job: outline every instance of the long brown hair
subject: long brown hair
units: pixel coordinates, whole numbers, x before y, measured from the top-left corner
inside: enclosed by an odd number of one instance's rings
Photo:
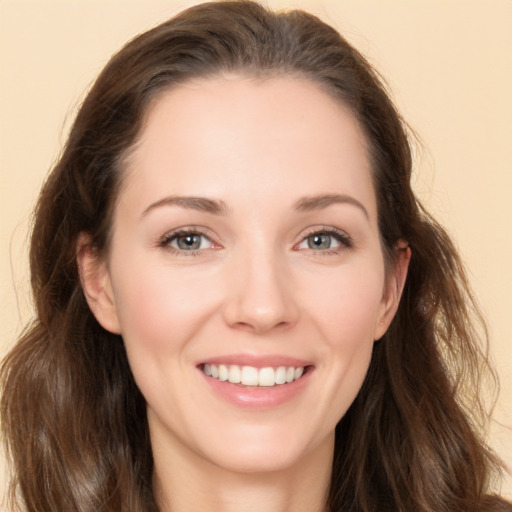
[[[133,380],[121,337],[105,331],[94,318],[84,298],[77,269],[76,250],[79,234],[87,233],[99,255],[108,252],[112,213],[121,180],[124,158],[137,139],[149,103],[164,90],[191,79],[234,71],[247,75],[287,75],[309,78],[352,110],[367,136],[377,197],[380,234],[388,264],[398,239],[407,240],[413,254],[400,308],[387,334],[376,343],[366,381],[353,404],[337,426],[333,471],[327,509],[333,512],[457,512],[510,510],[508,504],[487,496],[491,476],[501,465],[482,441],[483,411],[479,397],[480,378],[487,368],[485,331],[479,333],[471,322],[476,309],[461,262],[449,237],[418,203],[410,187],[412,163],[408,132],[376,73],[360,54],[332,28],[303,11],[274,13],[251,1],[227,1],[198,5],[129,42],[106,66],[81,106],[61,157],[45,183],[36,208],[30,250],[31,280],[37,315],[3,363],[1,374],[3,393],[1,405],[3,431],[13,470],[11,509],[15,510],[17,495],[26,511],[157,512],[153,489],[153,464],[144,399]]]

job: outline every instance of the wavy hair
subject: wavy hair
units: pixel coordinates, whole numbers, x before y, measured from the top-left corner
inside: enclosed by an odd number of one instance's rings
[[[188,80],[234,72],[247,76],[291,76],[311,80],[353,111],[367,137],[378,206],[379,229],[385,258],[390,265],[396,241],[406,239],[413,252],[408,277],[398,312],[385,336],[375,344],[369,371],[357,398],[337,426],[332,477],[326,509],[332,512],[474,512],[511,510],[506,503],[488,495],[491,475],[500,470],[500,463],[482,440],[484,410],[479,398],[481,376],[487,371],[486,334],[473,327],[475,305],[460,259],[448,235],[419,204],[410,187],[412,161],[409,131],[394,107],[379,76],[366,61],[336,30],[304,11],[273,12],[252,1],[231,1],[200,4],[132,40],[109,61],[82,103],[61,156],[43,186],[35,212],[30,251],[31,284],[37,313],[1,366],[2,426],[13,471],[10,508],[32,512],[157,512],[153,488],[153,465],[145,402],[132,377],[121,337],[103,330],[91,312],[83,295],[76,260],[78,235],[87,232],[97,253],[108,253],[112,215],[123,174],[123,160],[137,140],[149,105],[160,93]]]

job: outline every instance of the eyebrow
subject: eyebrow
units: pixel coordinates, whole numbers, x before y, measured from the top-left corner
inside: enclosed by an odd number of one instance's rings
[[[321,195],[307,196],[299,199],[295,205],[295,209],[306,212],[323,209],[333,204],[349,204],[356,207],[362,211],[367,219],[369,219],[369,215],[367,210],[363,204],[352,196],[341,194],[319,194]]]
[[[216,215],[228,215],[229,209],[224,201],[201,197],[189,196],[168,196],[157,201],[148,206],[143,212],[141,217],[145,217],[154,209],[165,206],[174,206],[208,213]],[[342,194],[319,194],[321,195],[307,196],[299,199],[295,204],[294,208],[299,211],[304,212],[319,210],[326,208],[333,204],[349,204],[357,207],[363,212],[366,218],[369,218],[368,211],[361,202],[351,196]]]
[[[183,208],[209,213],[216,215],[226,215],[229,211],[228,207],[223,201],[200,197],[188,196],[168,196],[157,201],[148,206],[142,213],[141,217],[144,217],[157,208],[165,206],[177,206]]]

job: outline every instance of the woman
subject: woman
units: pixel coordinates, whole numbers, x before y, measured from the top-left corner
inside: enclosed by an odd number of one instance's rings
[[[44,186],[36,212],[31,249],[31,271],[38,317],[3,363],[2,421],[15,472],[15,481],[26,510],[134,511],[201,510],[460,511],[509,510],[508,504],[487,495],[489,480],[500,464],[477,434],[478,397],[469,404],[467,388],[476,385],[484,361],[468,318],[473,305],[461,264],[448,236],[419,205],[410,189],[411,159],[407,131],[371,67],[338,33],[312,16],[296,11],[277,15],[250,1],[198,5],[130,42],[107,65],[81,107],[62,156]]]

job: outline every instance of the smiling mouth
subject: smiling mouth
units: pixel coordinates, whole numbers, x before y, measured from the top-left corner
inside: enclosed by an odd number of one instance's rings
[[[269,387],[285,385],[300,379],[305,373],[308,367],[281,366],[275,367],[265,367],[259,368],[251,366],[245,366],[222,364],[202,364],[201,369],[207,376],[217,380],[243,386],[258,387]]]

